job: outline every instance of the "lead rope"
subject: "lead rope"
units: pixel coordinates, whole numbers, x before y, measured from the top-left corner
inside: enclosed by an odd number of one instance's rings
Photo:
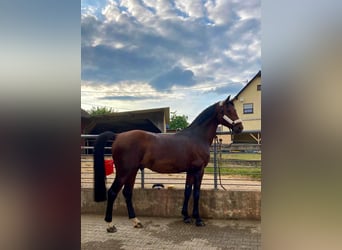
[[[220,185],[223,189],[223,190],[227,191],[227,189],[223,186],[221,178],[220,164],[218,164],[219,179]],[[230,146],[233,142],[234,137],[231,129],[232,128],[229,128],[231,136],[231,142]],[[218,139],[216,136],[216,143],[218,143]]]
[[[218,167],[219,173],[219,177],[220,185],[223,189],[223,190],[227,191],[227,190],[223,185],[221,179],[221,177],[220,166]]]
[[[223,190],[227,191],[225,187],[223,186],[221,178],[220,164],[216,164],[218,165],[218,167],[219,181],[220,185],[223,189]],[[218,139],[216,136],[216,140],[215,138],[217,145],[218,143]]]

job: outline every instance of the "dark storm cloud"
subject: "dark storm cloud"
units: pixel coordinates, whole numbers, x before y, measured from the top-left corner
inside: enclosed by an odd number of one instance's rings
[[[150,83],[155,89],[160,90],[166,90],[170,88],[175,85],[178,86],[191,86],[195,84],[194,75],[192,71],[190,70],[184,70],[178,67],[176,67],[165,73],[159,75],[150,82]]]
[[[143,26],[137,22],[119,23],[114,25],[104,24],[91,17],[86,17],[82,22],[82,80],[97,80],[112,83],[123,80],[152,81],[154,87],[160,89],[166,87],[171,87],[170,83],[174,82],[179,85],[184,85],[184,78],[188,84],[193,84],[193,72],[191,72],[177,68],[172,69],[172,65],[176,64],[180,57],[185,57],[196,58],[207,49],[206,39],[202,35],[206,32],[195,32],[190,29],[196,29],[196,23],[191,24],[179,23],[172,20],[160,21],[159,27],[166,30],[167,34],[162,35],[158,33],[153,29]],[[93,45],[100,36],[102,43],[97,45]],[[123,48],[114,48],[115,44],[123,45]],[[166,76],[172,76],[170,80],[165,79]],[[163,86],[158,87],[159,83]],[[188,25],[188,29],[184,27]]]
[[[116,49],[112,47],[104,45],[82,47],[82,79],[87,80],[97,80],[109,82],[115,82],[125,80],[144,80],[146,81],[150,79],[151,75],[155,74],[161,70],[162,61],[157,58],[149,57],[145,54],[139,53],[133,50],[132,51],[121,49]]]
[[[81,35],[82,39],[81,41],[82,47],[91,45],[97,37],[101,35],[98,28],[101,24],[101,22],[94,17],[92,16],[87,16],[83,18],[82,17],[81,28]]]

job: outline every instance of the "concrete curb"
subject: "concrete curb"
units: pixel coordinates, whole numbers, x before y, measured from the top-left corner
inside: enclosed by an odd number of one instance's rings
[[[200,213],[202,218],[217,219],[238,219],[261,220],[261,191],[239,191],[205,190],[201,190],[200,207]],[[137,216],[177,217],[181,216],[181,211],[183,200],[184,190],[180,189],[134,189],[133,198],[133,202]],[[81,188],[81,213],[86,214],[104,214],[105,210],[106,202],[95,203],[93,197],[93,190],[89,188]],[[122,194],[119,194],[114,206],[114,214],[120,216],[127,216],[126,204]],[[192,210],[192,203],[190,200],[189,209],[190,214]]]

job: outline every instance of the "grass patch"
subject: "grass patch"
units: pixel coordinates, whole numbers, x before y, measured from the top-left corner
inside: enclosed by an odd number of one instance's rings
[[[243,177],[250,178],[254,180],[261,180],[261,167],[220,167],[220,169],[219,169],[222,176],[224,175],[225,176],[230,175],[228,176]],[[214,174],[214,171],[213,164],[208,164],[208,165],[205,169],[205,173],[208,174]]]
[[[261,160],[261,154],[255,153],[221,153],[223,154],[218,153],[217,157],[219,158],[217,159],[224,159],[241,160]],[[212,159],[214,155],[211,151],[211,157]]]

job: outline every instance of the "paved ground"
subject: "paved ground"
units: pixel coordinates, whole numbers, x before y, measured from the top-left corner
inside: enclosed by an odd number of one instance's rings
[[[205,220],[207,226],[203,227],[197,227],[193,225],[184,224],[180,218],[139,217],[145,228],[139,229],[133,228],[131,222],[125,217],[114,216],[113,221],[116,226],[118,231],[112,234],[106,232],[106,226],[102,215],[81,214],[81,250],[100,249],[174,249],[180,250],[185,249],[206,249],[248,249],[252,250],[257,249],[261,249],[261,236],[260,221],[215,220]]]

